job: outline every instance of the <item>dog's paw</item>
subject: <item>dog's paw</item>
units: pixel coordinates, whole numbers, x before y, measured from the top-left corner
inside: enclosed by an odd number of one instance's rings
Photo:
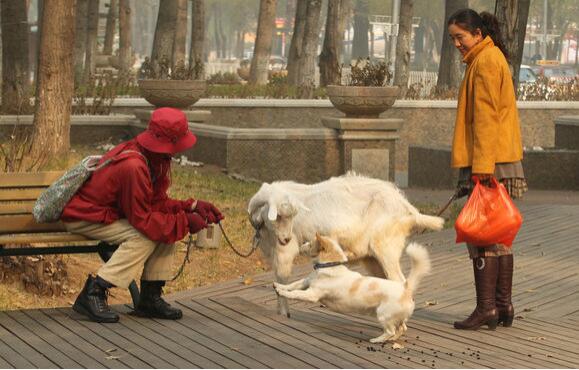
[[[386,342],[386,338],[385,340],[384,336],[378,336],[380,337],[373,338],[369,340],[370,342],[374,344],[378,343],[382,343]]]

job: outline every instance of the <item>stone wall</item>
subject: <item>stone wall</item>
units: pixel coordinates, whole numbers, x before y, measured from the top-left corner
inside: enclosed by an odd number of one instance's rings
[[[193,108],[210,110],[213,114],[209,124],[217,126],[238,128],[323,128],[322,118],[325,116],[338,117],[342,114],[335,109],[328,100],[285,100],[263,99],[201,99]],[[382,115],[383,118],[402,118],[404,122],[399,133],[400,138],[396,144],[396,161],[395,166],[397,182],[404,187],[408,182],[408,147],[412,145],[429,146],[449,146],[452,139],[456,107],[456,101],[401,100],[396,102],[393,107]],[[518,102],[523,140],[525,146],[554,147],[555,141],[554,119],[560,115],[579,115],[579,102]],[[115,102],[114,111],[130,113],[136,108],[148,105],[143,99],[119,99]]]
[[[579,116],[556,118],[555,134],[557,147],[553,148],[528,149],[524,151],[523,165],[526,177],[530,188],[537,189],[562,190],[579,190]],[[456,186],[457,178],[457,170],[450,169],[450,147],[442,147],[410,146],[409,151],[409,187],[417,187],[439,189],[451,189]]]

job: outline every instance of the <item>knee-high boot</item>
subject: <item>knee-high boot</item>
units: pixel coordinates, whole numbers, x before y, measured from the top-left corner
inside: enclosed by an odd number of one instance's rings
[[[498,312],[496,307],[495,294],[498,272],[498,257],[478,257],[473,260],[473,265],[475,282],[477,299],[477,304],[475,309],[466,320],[458,322],[454,322],[455,329],[476,330],[484,325],[488,325],[489,329],[493,330],[496,328],[498,320]]]
[[[512,291],[513,267],[513,255],[506,255],[498,257],[498,278],[496,290],[496,304],[499,316],[498,323],[502,323],[506,327],[512,326],[514,315],[514,309],[511,301]]]

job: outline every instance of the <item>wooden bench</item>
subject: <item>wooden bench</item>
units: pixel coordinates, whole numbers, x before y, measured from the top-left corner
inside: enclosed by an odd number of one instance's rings
[[[85,253],[98,253],[102,260],[106,262],[118,246],[101,241],[89,239],[81,235],[69,233],[61,222],[53,223],[38,223],[33,219],[32,210],[37,198],[48,186],[62,175],[64,171],[51,171],[47,172],[27,173],[0,173],[0,256],[16,256]],[[137,305],[139,297],[138,285],[133,281],[130,285],[129,289],[134,305]]]

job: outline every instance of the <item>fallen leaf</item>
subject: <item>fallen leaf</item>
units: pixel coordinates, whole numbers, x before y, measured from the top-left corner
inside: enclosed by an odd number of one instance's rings
[[[244,285],[251,285],[253,283],[253,279],[250,277],[248,277],[244,279],[243,282]]]
[[[106,356],[105,359],[108,360],[116,360],[120,358],[117,356]]]
[[[112,348],[105,351],[105,352],[109,353],[117,351],[117,348]]]
[[[540,336],[536,336],[538,337],[528,337],[527,340],[537,341],[544,340],[547,338]]]
[[[392,345],[392,349],[401,349],[406,348],[403,345],[396,342],[395,341]]]
[[[430,306],[437,305],[438,301],[437,303],[437,300],[431,300],[433,301],[428,300],[426,301],[425,302],[425,306]]]
[[[525,291],[525,292],[532,293],[536,292],[536,290],[534,289],[528,289],[526,290]]]

